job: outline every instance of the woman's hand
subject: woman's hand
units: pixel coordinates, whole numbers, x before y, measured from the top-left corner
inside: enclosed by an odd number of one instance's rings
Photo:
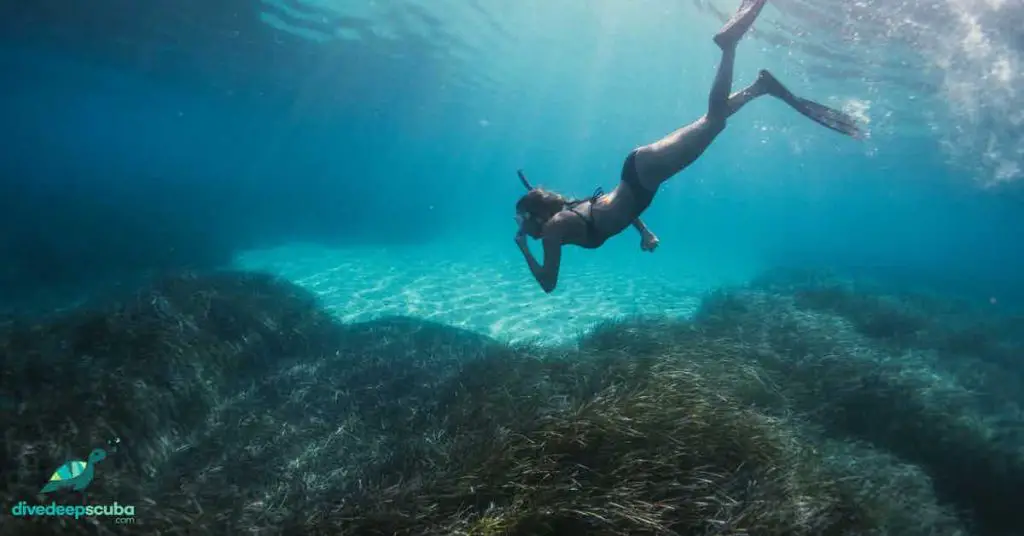
[[[527,247],[527,236],[525,232],[520,228],[515,235],[515,242],[521,249]]]
[[[643,251],[652,252],[658,247],[660,241],[652,232],[646,231],[642,236],[641,244],[641,248]]]

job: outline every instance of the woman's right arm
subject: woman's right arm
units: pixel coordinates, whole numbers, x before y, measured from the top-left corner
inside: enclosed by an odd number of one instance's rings
[[[542,240],[544,256],[542,264],[537,262],[529,248],[525,236],[521,233],[516,235],[516,241],[527,263],[531,273],[546,293],[550,293],[556,288],[560,267],[561,246],[562,244],[561,235],[556,232],[557,226],[549,223],[545,228],[545,232]]]

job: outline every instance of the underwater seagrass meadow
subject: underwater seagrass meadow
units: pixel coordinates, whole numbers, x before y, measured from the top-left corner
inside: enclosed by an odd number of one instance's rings
[[[629,228],[596,250],[565,247],[557,287],[548,294],[536,283],[514,242],[520,168],[533,183],[580,199],[616,187],[626,154],[704,115],[721,52],[711,39],[742,0],[219,0],[90,1],[0,2],[0,501],[0,535],[72,535],[615,536],[732,535],[1023,536],[1024,515],[1024,5],[1008,0],[770,0],[737,49],[734,90],[768,68],[791,92],[852,115],[866,134],[858,140],[829,131],[771,97],[749,102],[697,162],[661,186],[642,220],[661,240],[655,252],[641,251],[639,234]]]

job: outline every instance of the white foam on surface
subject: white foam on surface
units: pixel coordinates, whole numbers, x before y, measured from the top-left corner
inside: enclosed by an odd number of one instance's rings
[[[688,316],[695,312],[703,295],[717,283],[675,273],[670,276],[639,254],[627,259],[597,251],[567,256],[558,288],[552,295],[545,294],[533,280],[515,247],[506,249],[454,248],[449,244],[331,249],[305,244],[243,253],[235,259],[235,268],[267,272],[280,276],[316,293],[325,307],[346,322],[358,322],[391,315],[418,317],[479,332],[504,341],[532,341],[543,344],[572,344],[579,336],[600,321],[634,315]]]

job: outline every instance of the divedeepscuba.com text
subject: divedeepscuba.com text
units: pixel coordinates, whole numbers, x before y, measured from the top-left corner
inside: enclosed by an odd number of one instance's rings
[[[59,504],[54,502],[44,505],[30,505],[25,501],[21,501],[11,509],[11,514],[17,517],[73,517],[77,519],[84,517],[114,517],[117,523],[129,524],[134,521],[135,505],[124,505],[114,502],[110,504],[92,505],[79,505]]]

